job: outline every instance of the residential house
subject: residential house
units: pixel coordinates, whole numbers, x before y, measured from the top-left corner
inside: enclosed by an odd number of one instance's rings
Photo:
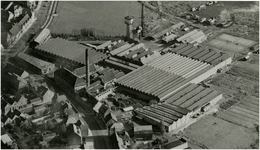
[[[152,125],[146,125],[144,126],[134,126],[134,135],[136,140],[152,140],[153,134]]]
[[[91,137],[87,137],[89,138],[84,138],[84,142],[83,140],[84,144],[84,149],[94,149],[95,148],[94,143],[94,139]]]
[[[48,109],[43,105],[38,106],[34,107],[35,114],[38,116],[41,116],[46,109]]]
[[[56,137],[56,133],[52,133],[44,132],[43,134],[42,132],[43,141],[47,142],[47,143]]]
[[[110,127],[115,123],[117,122],[117,119],[115,115],[109,110],[107,112],[109,113],[105,114],[104,119],[105,122],[107,127],[109,128]]]
[[[125,131],[124,125],[121,123],[115,123],[111,126],[109,134],[111,135],[115,133],[116,132],[117,132],[121,133]]]
[[[6,113],[10,111],[8,110],[10,110],[12,105],[5,101],[3,97],[1,97],[1,110],[2,114],[8,114]]]
[[[18,117],[12,112],[14,111],[10,111],[5,115],[9,118],[10,118],[12,122]]]
[[[43,86],[39,86],[41,87],[38,87],[37,92],[42,99],[45,104],[52,104],[52,100],[55,94],[54,92],[47,88]]]
[[[1,116],[1,120],[2,126],[3,126],[12,122],[12,120],[8,117],[6,115],[2,114]]]
[[[10,111],[13,111],[15,108],[17,102],[12,98],[5,95],[2,95],[1,100],[1,104],[2,104],[4,105],[0,107],[2,108],[3,106],[3,108],[2,112],[4,109],[4,114],[6,114]]]
[[[113,133],[110,137],[113,150],[114,149],[123,149],[130,148],[131,146],[131,140],[128,133],[125,131],[121,133],[118,132],[117,134],[117,132]]]
[[[4,128],[1,127],[1,140],[3,143],[9,145],[7,146],[12,146],[13,142],[13,141],[10,137],[5,131]]]
[[[15,98],[13,98],[16,103],[15,108],[19,110],[23,108],[24,107],[26,107],[27,103],[28,103],[27,98],[26,98],[22,95],[18,93],[16,93],[14,97]]]
[[[28,86],[27,88],[28,84],[27,81],[23,79],[19,79],[17,76],[10,73],[6,73],[2,74],[3,84],[4,82],[5,87],[1,87],[3,88],[12,88],[12,89],[14,88],[17,92],[22,91],[28,88]]]
[[[23,70],[22,69],[15,66],[9,63],[8,62],[3,70],[8,73],[8,72],[15,75],[19,78],[24,79],[29,77],[29,73]]]

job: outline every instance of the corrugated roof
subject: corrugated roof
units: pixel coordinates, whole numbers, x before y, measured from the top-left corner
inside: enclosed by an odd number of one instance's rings
[[[205,88],[201,86],[194,84],[190,84],[182,88],[167,98],[165,100],[166,103],[168,103],[179,106],[183,108],[185,108],[191,111],[195,108],[200,108],[200,107],[213,99],[218,96],[221,95],[220,93],[208,88]]]
[[[217,52],[213,50],[208,49],[204,47],[202,47],[198,48],[190,44],[182,44],[182,46],[180,46],[174,49],[170,50],[171,52],[176,53],[183,56],[197,60],[210,64],[214,66],[227,59],[231,57],[227,54],[222,52]]]
[[[198,33],[196,32],[200,32],[199,31],[195,29],[195,30],[189,32],[185,34],[177,39],[178,42],[185,40],[192,35]]]
[[[96,49],[103,49],[108,46],[112,44],[112,41],[106,41],[106,42],[96,47]]]
[[[34,41],[38,42],[39,43],[43,37],[47,35],[48,34],[50,34],[50,30],[46,28],[44,28],[36,37]]]
[[[200,71],[210,65],[208,64],[194,60],[175,54],[169,53],[167,53],[161,57],[147,64],[148,65],[153,67],[170,73],[173,74],[187,78]]]
[[[126,50],[134,45],[134,43],[131,44],[127,43],[126,44],[119,47],[120,48],[115,49],[109,53],[111,53],[111,55],[115,55],[124,51],[126,51]]]
[[[107,58],[108,56],[104,53],[98,52],[87,47],[83,45],[75,43],[76,42],[68,41],[60,38],[56,38],[54,39],[50,39],[45,43],[41,45],[37,46],[36,45],[36,50],[39,50],[44,51],[50,53],[54,55],[57,55],[61,57],[66,58],[73,61],[78,62],[76,63],[86,64],[85,57],[85,53],[86,49],[89,49],[89,63],[92,64],[96,63]]]
[[[123,56],[127,54],[129,52],[134,51],[138,49],[141,49],[139,48],[146,46],[142,43],[140,43],[128,49],[127,50],[117,54],[119,56]]]
[[[36,67],[40,69],[45,69],[45,68],[50,66],[53,65],[52,63],[45,61],[42,60],[29,55],[24,53],[19,53],[18,56],[20,58],[31,64]]]
[[[142,47],[137,49],[130,51],[132,52],[128,52],[130,53],[123,56],[129,59],[130,59],[134,56],[132,55],[139,54],[140,54],[146,51],[146,49],[145,49]]]

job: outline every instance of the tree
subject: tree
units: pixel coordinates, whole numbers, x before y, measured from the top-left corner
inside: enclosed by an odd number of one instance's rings
[[[161,134],[164,134],[165,132],[165,128],[163,119],[162,121],[161,119],[159,127],[160,129]]]

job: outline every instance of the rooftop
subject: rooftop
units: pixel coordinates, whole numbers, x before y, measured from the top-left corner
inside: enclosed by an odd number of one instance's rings
[[[153,35],[152,34],[152,38],[156,39],[160,37],[166,33],[167,32],[171,30],[174,30],[184,25],[183,21],[182,23],[181,21],[180,23],[173,25],[172,26],[161,31]]]
[[[141,132],[152,131],[150,132],[154,131],[152,129],[152,125],[144,125],[142,126],[134,126],[134,132]]]
[[[190,112],[189,110],[172,104],[164,103],[159,103],[159,104],[148,106],[144,106],[146,107],[136,109],[135,111],[150,118],[154,120],[157,120],[157,122],[163,121],[165,125],[169,125],[176,121],[180,118],[181,118],[189,112]]]
[[[20,68],[17,67],[9,63],[8,62],[3,70],[7,72],[13,73],[19,76],[23,76],[22,75],[25,71]]]
[[[35,66],[41,69],[44,69],[49,66],[53,65],[52,63],[39,59],[24,53],[20,53],[19,52],[18,57],[26,61],[34,66]]]
[[[89,63],[92,64],[96,63],[107,58],[108,56],[104,53],[98,52],[94,50],[90,49],[84,45],[78,44],[72,41],[68,41],[64,39],[58,38],[54,38],[50,39],[45,43],[41,45],[36,47],[36,50],[39,50],[44,51],[50,53],[54,55],[57,55],[61,57],[66,58],[73,61],[78,62],[76,63],[86,64],[85,57],[85,53],[86,49],[89,49]]]
[[[147,65],[170,73],[176,75],[181,76],[185,78],[187,78],[193,75],[207,67],[211,66],[210,65],[196,60],[189,59],[185,57],[176,54],[168,53],[151,62],[147,64]]]
[[[220,93],[209,88],[205,88],[201,86],[194,84],[189,84],[176,92],[167,98],[166,98],[165,102],[185,108],[191,111],[201,107],[203,105],[220,95],[221,95]]]
[[[50,34],[50,30],[46,28],[45,28],[36,36],[35,40],[36,42],[40,42],[43,37],[47,34]]]
[[[190,58],[204,62],[205,62],[214,66],[227,59],[231,57],[227,54],[222,52],[217,52],[213,50],[203,47],[196,47],[192,45],[188,44],[182,44],[182,45],[176,48],[171,49],[170,51],[173,53],[179,54],[179,55]]]

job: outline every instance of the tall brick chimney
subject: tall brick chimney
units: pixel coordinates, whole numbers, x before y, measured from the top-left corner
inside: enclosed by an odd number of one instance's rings
[[[89,87],[90,83],[89,67],[89,49],[86,49],[85,53],[85,57],[86,65],[85,63],[86,71],[86,86]]]

